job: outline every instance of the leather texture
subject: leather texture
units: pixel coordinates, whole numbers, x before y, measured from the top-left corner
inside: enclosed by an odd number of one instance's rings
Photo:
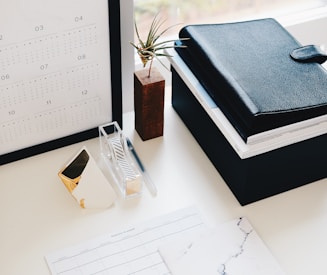
[[[320,64],[297,62],[289,54],[294,50],[303,46],[293,37],[274,19],[267,18],[258,20],[221,24],[189,25],[181,29],[179,35],[181,39],[187,37],[191,39],[175,42],[185,44],[186,48],[176,48],[176,50],[239,133],[244,140],[249,136],[257,133],[322,115],[327,113],[327,72]]]

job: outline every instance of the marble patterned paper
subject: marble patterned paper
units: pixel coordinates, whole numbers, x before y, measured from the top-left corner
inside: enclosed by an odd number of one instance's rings
[[[251,225],[245,217],[240,218],[232,221],[204,232],[191,238],[172,243],[166,244],[159,249],[162,256],[168,267],[173,275],[197,275],[201,274],[214,275],[285,275],[278,263]]]

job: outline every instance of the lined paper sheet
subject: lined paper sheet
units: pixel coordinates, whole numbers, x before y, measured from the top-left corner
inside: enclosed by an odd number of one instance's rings
[[[158,247],[164,243],[186,235],[193,234],[205,228],[205,226],[198,211],[194,208],[190,207],[154,219],[148,222],[122,230],[113,234],[108,234],[86,242],[51,253],[45,257],[52,275],[102,274],[119,275],[135,274],[140,275],[171,274],[158,251]]]

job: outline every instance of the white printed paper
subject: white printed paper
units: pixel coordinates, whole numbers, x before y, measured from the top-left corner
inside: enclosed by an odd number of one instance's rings
[[[229,274],[234,275],[285,275],[277,262],[246,218],[241,218],[219,226],[215,228],[201,233],[200,235],[189,238],[183,239],[178,242],[163,245],[159,250],[172,274],[175,275],[197,275],[201,274],[210,275],[225,275]]]
[[[65,275],[82,274],[86,275],[97,274],[124,275],[131,274],[144,275],[163,274],[167,275],[170,274],[158,251],[158,247],[164,242],[180,238],[196,232],[205,226],[198,211],[192,207],[190,207],[154,219],[136,226],[132,226],[118,232],[99,237],[95,239],[83,242],[75,246],[65,248],[56,252],[51,253],[45,257],[52,275]]]

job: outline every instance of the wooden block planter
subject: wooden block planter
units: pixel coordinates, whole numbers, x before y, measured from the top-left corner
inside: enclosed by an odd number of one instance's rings
[[[165,84],[165,80],[158,70],[156,68],[152,68],[150,78],[148,75],[148,70],[146,69],[141,70],[134,73],[134,99],[135,121],[135,128],[142,140],[146,140],[158,137],[163,135],[164,123],[164,104]]]

